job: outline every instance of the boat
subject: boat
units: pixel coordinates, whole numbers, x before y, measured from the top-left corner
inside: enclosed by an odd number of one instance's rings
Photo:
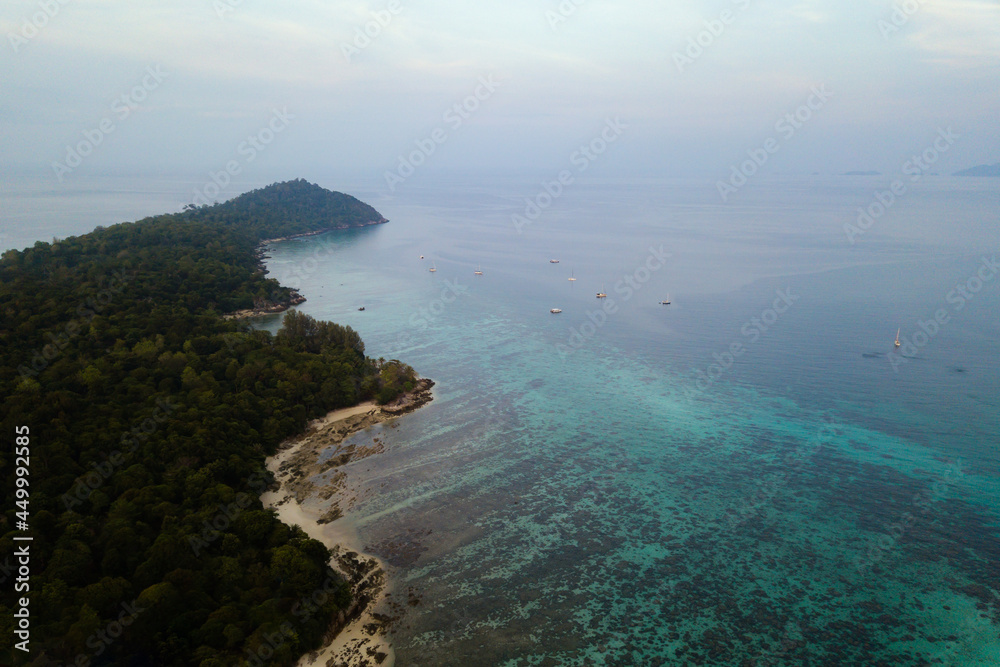
[[[895,340],[894,345],[895,348],[899,348],[901,345],[899,338],[899,336],[901,328],[897,330],[897,335]]]
[[[475,272],[474,271],[475,275],[483,275],[483,273],[481,270],[481,266],[482,265],[478,266]]]
[[[661,301],[660,302],[661,305],[670,305],[671,303],[669,296],[669,294],[668,294],[666,299]]]
[[[424,255],[422,255],[421,254],[420,259],[424,259]]]
[[[428,270],[431,272],[436,272],[436,267],[432,261],[432,267]]]
[[[366,310],[364,306],[358,308],[358,311],[364,311]]]
[[[550,308],[550,313],[557,314],[562,312],[562,310],[558,308],[552,308],[551,310]]]
[[[596,298],[605,298],[608,296],[607,295],[604,291],[603,285],[601,291],[597,293]]]
[[[550,259],[549,262],[553,264],[557,264],[561,261],[557,259]]]
[[[578,280],[575,277],[575,272],[571,272],[571,277],[567,279],[570,281],[574,281]]]

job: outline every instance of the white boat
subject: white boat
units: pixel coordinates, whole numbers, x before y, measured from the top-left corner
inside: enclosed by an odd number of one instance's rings
[[[436,272],[436,267],[432,261],[432,267],[428,270],[431,272]]]
[[[571,277],[567,279],[570,281],[574,281],[578,280],[575,277],[575,272],[571,272]]]
[[[553,264],[557,264],[561,261],[557,259],[550,259],[549,262]]]
[[[894,343],[894,347],[899,348],[901,345],[899,338],[899,336],[901,328],[897,330],[897,335]]]
[[[604,292],[604,288],[602,285],[602,289],[601,291],[597,293],[596,298],[606,298],[607,296],[608,295]]]
[[[480,267],[479,265],[474,273],[476,275],[483,275],[483,273],[481,270],[481,264]]]
[[[661,301],[660,304],[663,305],[670,305],[671,303],[670,299],[669,294],[668,294],[666,299]]]
[[[552,308],[551,310],[550,308],[550,313],[557,314],[562,312],[562,310],[558,308]]]

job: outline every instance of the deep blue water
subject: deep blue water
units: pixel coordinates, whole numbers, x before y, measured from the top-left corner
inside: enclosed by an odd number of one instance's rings
[[[1000,277],[988,281],[959,308],[948,294],[975,275],[997,246],[996,184],[951,179],[927,184],[851,244],[843,228],[870,199],[879,179],[775,180],[724,207],[700,183],[591,183],[568,194],[519,234],[510,219],[539,188],[530,182],[452,183],[373,203],[392,221],[383,227],[279,244],[269,265],[275,277],[304,290],[306,313],[348,324],[361,331],[371,355],[404,359],[438,382],[438,401],[394,426],[355,436],[358,442],[380,437],[388,453],[357,463],[349,473],[360,497],[351,516],[369,549],[394,564],[397,588],[424,596],[393,632],[401,665],[528,664],[998,664],[1000,652],[996,589],[1000,576],[999,492]],[[903,360],[892,355],[897,327],[907,342],[942,308],[948,319]],[[610,314],[593,295],[601,288],[617,303]],[[643,273],[648,258],[670,253],[660,269]]]
[[[354,190],[392,221],[386,225],[278,243],[269,262],[271,275],[308,296],[303,312],[357,328],[370,356],[402,359],[437,382],[435,402],[415,414],[354,436],[356,443],[379,438],[387,451],[347,467],[357,499],[349,516],[367,547],[390,564],[395,596],[420,595],[392,631],[398,665],[603,665],[1000,664],[1000,281],[995,275],[957,306],[956,285],[966,285],[998,250],[997,181],[944,179],[923,181],[852,245],[843,228],[884,184],[879,177],[763,180],[722,206],[711,183],[690,181],[580,182],[519,234],[510,220],[541,187],[535,180],[450,181],[433,188],[403,187],[395,198]],[[897,327],[905,342],[903,359],[892,349]],[[948,317],[936,328],[926,325],[940,309]]]

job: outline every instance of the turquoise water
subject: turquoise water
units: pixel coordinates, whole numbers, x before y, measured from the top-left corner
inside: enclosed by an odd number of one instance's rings
[[[403,359],[437,382],[435,402],[412,415],[354,436],[359,444],[379,438],[386,452],[349,465],[349,482],[358,499],[350,514],[366,547],[390,565],[396,599],[420,596],[392,630],[398,665],[1000,665],[1000,405],[1000,277],[987,282],[959,309],[947,296],[998,250],[997,180],[925,179],[852,245],[843,229],[885,184],[878,178],[790,178],[750,183],[728,207],[720,204],[713,184],[693,181],[595,181],[577,183],[519,235],[510,220],[541,187],[533,180],[452,181],[433,188],[401,187],[395,198],[341,183],[320,183],[367,200],[392,221],[387,225],[280,243],[271,254],[271,275],[308,296],[303,312],[350,325],[363,334],[369,356]],[[191,182],[113,180],[53,192],[45,183],[0,189],[5,204],[0,243],[18,247],[138,216],[181,209]],[[902,362],[892,355],[896,328],[910,343],[940,308],[950,319]]]
[[[96,177],[71,181],[61,184],[48,171],[43,174],[5,174],[0,184],[0,251],[29,247],[39,240],[51,243],[54,237],[61,238],[89,233],[96,227],[128,222],[159,214],[180,212],[185,204],[190,203],[194,188],[202,182],[181,178]],[[234,196],[241,191],[235,189],[227,195]]]
[[[277,244],[269,264],[273,276],[304,291],[303,312],[351,325],[364,336],[370,356],[403,359],[437,382],[435,403],[411,416],[354,436],[357,443],[380,438],[387,452],[348,467],[358,498],[350,516],[369,550],[389,561],[398,596],[414,591],[421,599],[392,630],[399,665],[604,665],[999,664],[1000,498],[1000,276],[986,282],[959,310],[947,296],[997,250],[996,183],[947,179],[927,184],[851,245],[842,228],[878,185],[877,179],[775,180],[745,193],[738,206],[719,207],[711,189],[688,184],[592,182],[565,196],[518,235],[510,219],[539,188],[530,182],[450,183],[387,200],[358,192],[392,221],[388,225]],[[950,317],[903,361],[892,355],[896,327],[907,342],[941,309]],[[593,294],[605,290],[618,307],[607,313]]]

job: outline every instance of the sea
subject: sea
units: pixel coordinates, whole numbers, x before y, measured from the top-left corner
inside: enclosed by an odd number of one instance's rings
[[[462,175],[402,184],[391,194],[377,182],[319,184],[355,195],[389,218],[388,224],[275,243],[268,250],[270,275],[308,297],[300,311],[357,329],[371,358],[400,359],[436,382],[434,402],[414,413],[356,434],[349,442],[383,449],[346,467],[351,502],[345,519],[367,551],[385,561],[399,608],[390,632],[397,665],[1000,665],[1000,411],[1000,180],[926,176],[886,206],[887,176],[762,176],[722,201],[712,180],[591,178],[550,195],[541,179]],[[21,247],[160,212],[180,211],[193,184],[180,180],[120,177],[56,188],[42,183],[4,183],[0,245]],[[275,332],[281,319],[275,315],[256,324]]]

